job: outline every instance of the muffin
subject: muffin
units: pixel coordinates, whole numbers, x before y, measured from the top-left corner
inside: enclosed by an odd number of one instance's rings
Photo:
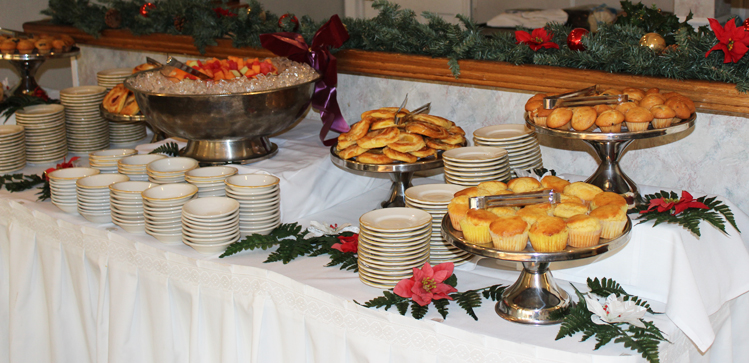
[[[39,39],[35,44],[35,46],[41,54],[47,54],[51,52],[52,46],[52,42],[47,39]]]
[[[564,194],[569,194],[581,198],[586,205],[590,203],[598,193],[599,194],[603,192],[600,188],[594,185],[583,182],[575,182],[566,186],[564,190]]]
[[[451,200],[447,207],[447,211],[450,217],[451,224],[456,230],[461,231],[460,221],[465,218],[468,211],[470,210],[468,202],[468,196],[462,195],[463,196],[456,197]]]
[[[580,198],[579,197],[567,194],[561,193],[560,196],[560,203],[571,202],[572,202],[580,204],[585,204],[585,202]]]
[[[496,249],[507,251],[522,251],[527,245],[529,230],[529,225],[520,217],[514,216],[512,217],[501,217],[492,222],[489,227],[490,234],[493,244]]]
[[[625,198],[617,193],[611,192],[604,192],[599,194],[594,197],[590,204],[591,210],[593,210],[603,206],[610,205],[614,205],[620,207],[625,214],[628,209],[628,204]]]
[[[658,104],[650,108],[650,112],[652,113],[654,118],[652,122],[653,127],[657,129],[660,128],[665,128],[671,125],[676,114],[673,109],[667,106],[662,104]]]
[[[656,87],[655,87],[648,89],[645,93],[647,94],[645,95],[654,94],[660,94],[660,89]]]
[[[589,247],[597,245],[599,242],[602,229],[601,222],[596,218],[583,214],[579,214],[570,217],[566,221],[567,230],[569,239],[568,244],[573,247]]]
[[[602,130],[600,131],[610,133],[613,132],[621,132],[621,125],[624,120],[624,114],[617,110],[609,110],[605,111],[599,115],[596,120],[596,125]]]
[[[577,131],[593,131],[595,128],[595,123],[597,116],[596,110],[591,107],[587,106],[582,106],[584,107],[579,107],[574,110],[570,124],[573,129]]]
[[[549,116],[546,122],[546,127],[564,130],[569,130],[570,126],[570,122],[574,113],[569,108],[561,107],[559,108],[555,108]]]
[[[642,100],[645,96],[645,92],[639,89],[635,88],[626,88],[622,90],[623,94],[624,94],[628,96],[628,100],[634,101],[638,101]]]
[[[537,191],[542,189],[542,185],[539,181],[534,178],[530,177],[522,177],[518,178],[515,178],[507,182],[507,186],[512,192],[516,193],[520,193]]]
[[[653,114],[648,110],[641,107],[637,106],[630,109],[625,115],[625,120],[627,127],[629,131],[645,131],[648,127],[653,119]]]
[[[532,114],[533,120],[536,125],[543,126],[547,126],[547,122],[548,118],[551,114],[554,111],[551,109],[540,108],[538,109],[533,111]]]
[[[516,216],[516,209],[512,207],[495,207],[493,208],[489,208],[486,210],[500,217],[505,217]]]
[[[626,214],[620,206],[614,205],[613,204],[599,207],[591,211],[589,215],[598,219],[601,223],[602,228],[601,237],[610,239],[615,238],[621,235],[626,224],[627,220]]]
[[[696,107],[693,101],[685,96],[681,95],[680,95],[676,97],[685,104],[688,108],[691,114],[696,112]]]
[[[639,106],[649,110],[654,106],[657,105],[661,105],[665,103],[665,98],[664,98],[659,94],[649,94],[644,97],[640,102]]]
[[[542,212],[549,216],[553,216],[554,205],[551,205],[553,204],[546,202],[548,203],[540,203],[527,205],[522,209],[534,209]]]
[[[489,232],[489,225],[494,221],[498,219],[499,217],[489,211],[478,209],[470,209],[467,213],[465,218],[460,221],[460,225],[464,236],[467,241],[475,243],[488,243],[492,242],[492,238]]]
[[[626,116],[627,112],[632,108],[638,106],[633,102],[625,102],[618,105],[617,105],[615,109],[620,112]]]
[[[525,105],[525,109],[526,113],[528,116],[532,115],[533,111],[543,108],[543,101],[539,100],[530,99]]]
[[[565,219],[569,218],[575,215],[582,214],[587,214],[588,210],[587,206],[581,203],[567,202],[555,204],[553,211],[553,216],[559,217]]]
[[[59,52],[63,51],[65,47],[65,42],[59,39],[55,39],[57,40],[53,40],[52,45],[54,51]]]
[[[11,54],[15,52],[16,48],[17,42],[14,41],[10,39],[9,39],[7,40],[6,40],[0,44],[0,51],[5,54]]]
[[[61,40],[64,42],[65,46],[65,50],[70,50],[71,47],[75,45],[75,42],[73,38],[68,35],[64,34],[63,34],[59,36],[60,40]]]
[[[623,94],[622,90],[616,89],[609,89],[602,92],[601,95],[619,95]]]
[[[35,47],[33,42],[29,41],[30,40],[20,39],[17,44],[16,47],[20,54],[29,54],[33,52],[34,48]]]
[[[504,194],[502,193],[508,189],[508,185],[500,181],[488,181],[486,182],[482,182],[477,185],[478,192],[483,192],[488,193],[484,195],[497,195]]]
[[[564,221],[558,217],[545,216],[540,218],[532,226],[529,231],[529,238],[533,249],[537,252],[555,252],[563,250],[567,246],[568,234],[567,227]]]
[[[477,187],[471,187],[464,189],[454,193],[454,197],[456,198],[462,196],[474,197],[479,196],[478,189]]]
[[[613,109],[611,106],[603,104],[599,104],[594,106],[593,107],[597,114],[598,115],[608,110],[612,110]]]
[[[570,184],[570,182],[556,176],[548,175],[541,179],[541,183],[544,188],[551,189],[558,193],[563,193],[564,187]]]
[[[676,96],[666,100],[665,105],[671,108],[675,113],[675,117],[672,122],[672,124],[680,123],[682,119],[683,120],[687,119],[692,115],[687,105],[683,101],[680,97]]]
[[[524,207],[516,212],[516,215],[526,221],[529,225],[533,225],[539,218],[543,217],[547,217],[550,215],[546,211],[536,208],[530,208]]]

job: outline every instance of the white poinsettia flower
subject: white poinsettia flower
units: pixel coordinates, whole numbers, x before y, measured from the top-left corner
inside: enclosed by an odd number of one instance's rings
[[[646,328],[641,319],[647,310],[644,307],[636,305],[634,301],[624,301],[622,297],[618,297],[614,294],[609,295],[606,299],[603,305],[596,299],[586,293],[585,298],[588,310],[592,312],[591,320],[596,324],[600,325],[618,323],[627,323],[642,328]]]
[[[325,235],[336,235],[344,232],[348,232],[359,233],[359,228],[347,223],[340,226],[336,225],[326,225],[316,221],[311,221],[310,225],[307,229],[308,233],[305,237],[305,239],[313,238],[317,237],[321,237]]]

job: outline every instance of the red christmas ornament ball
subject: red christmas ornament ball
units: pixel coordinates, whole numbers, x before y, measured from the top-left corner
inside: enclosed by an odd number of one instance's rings
[[[577,51],[584,51],[585,49],[581,41],[583,36],[588,35],[589,31],[583,28],[574,28],[569,34],[567,38],[567,44],[570,49]]]
[[[155,9],[157,7],[152,3],[144,3],[146,4],[142,5],[139,12],[144,17],[148,17],[148,13],[151,9]]]
[[[297,17],[287,13],[281,16],[278,21],[278,25],[279,27],[283,27],[283,21],[287,18],[291,17],[290,22],[294,24],[294,31],[297,31],[299,27],[299,22],[297,18]]]
[[[743,21],[743,26],[742,26],[744,30],[745,31],[749,31],[749,18],[748,18]]]

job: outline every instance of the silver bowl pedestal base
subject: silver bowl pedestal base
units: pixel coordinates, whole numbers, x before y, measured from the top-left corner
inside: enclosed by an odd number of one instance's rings
[[[505,290],[495,308],[498,315],[507,320],[520,323],[538,325],[556,324],[562,322],[570,307],[570,297],[564,290],[558,287],[549,270],[549,263],[523,262],[524,267],[519,277],[514,284]]]
[[[233,140],[188,140],[186,147],[179,151],[181,156],[190,157],[199,161],[201,165],[247,164],[255,162],[269,158],[277,154],[278,149],[277,145],[272,143],[268,138],[263,136],[249,139]]]
[[[381,208],[401,207],[405,207],[405,190],[413,186],[411,182],[414,172],[392,172],[388,174],[392,182],[392,184],[389,198],[381,203]]]
[[[627,148],[634,140],[620,140],[604,141],[584,140],[597,154],[601,160],[597,169],[585,182],[598,186],[605,191],[613,192],[622,195],[627,201],[629,209],[639,206],[642,200],[636,183],[626,175],[619,165],[620,160]]]

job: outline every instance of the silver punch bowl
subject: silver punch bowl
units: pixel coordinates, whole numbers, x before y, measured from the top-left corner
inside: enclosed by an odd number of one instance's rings
[[[126,79],[124,83],[127,89],[133,91],[139,107],[151,126],[171,136],[176,136],[189,140],[186,146],[179,154],[193,158],[204,164],[249,163],[273,156],[278,150],[277,145],[271,143],[268,137],[289,127],[296,122],[312,96],[314,83],[319,77],[302,84],[258,92],[203,95],[177,95],[153,93],[140,91],[132,86],[136,74]],[[157,69],[144,72],[157,72]]]

